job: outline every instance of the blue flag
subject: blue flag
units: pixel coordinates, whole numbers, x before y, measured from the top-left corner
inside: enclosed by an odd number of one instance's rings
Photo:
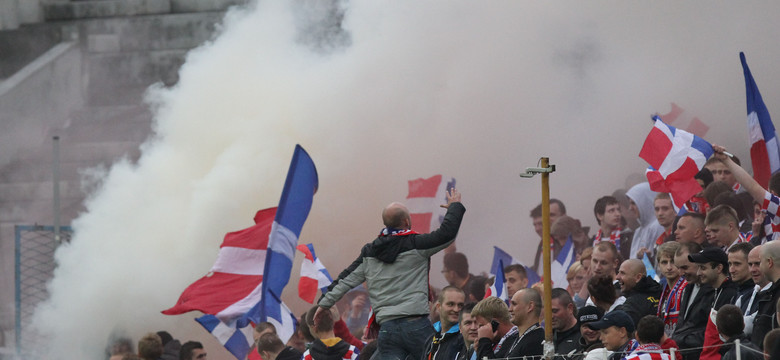
[[[316,168],[310,156],[299,144],[295,149],[269,238],[269,243],[264,266],[264,280],[262,286],[262,300],[243,316],[239,321],[238,327],[242,327],[251,321],[256,323],[272,319],[282,322],[283,316],[281,297],[282,291],[289,281],[298,240],[302,228],[311,208],[314,196],[318,187],[318,178]]]

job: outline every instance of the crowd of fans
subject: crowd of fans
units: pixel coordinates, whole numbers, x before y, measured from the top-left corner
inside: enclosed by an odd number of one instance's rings
[[[551,239],[541,239],[541,205],[530,212],[540,241],[532,268],[541,274],[542,241],[549,241],[555,259],[570,237],[575,247],[576,260],[568,269],[565,284],[552,284],[551,324],[543,323],[543,283],[530,284],[525,265],[513,264],[503,268],[508,300],[485,295],[495,278],[470,273],[466,254],[446,251],[442,272],[449,285],[439,291],[429,288],[426,315],[418,315],[419,301],[405,307],[416,310],[393,317],[390,311],[409,298],[395,296],[415,287],[417,283],[405,284],[394,293],[377,295],[376,283],[385,279],[368,277],[397,270],[386,267],[411,252],[422,265],[432,254],[451,245],[464,212],[459,193],[448,197],[448,214],[441,229],[431,234],[418,235],[410,232],[403,207],[392,203],[383,213],[387,233],[365,247],[356,261],[340,275],[320,302],[301,316],[296,333],[284,344],[271,323],[256,324],[255,344],[249,359],[280,360],[382,359],[376,349],[398,340],[397,346],[423,344],[407,351],[406,359],[476,360],[485,358],[542,359],[545,327],[552,328],[555,360],[586,359],[629,360],[651,358],[683,360],[702,359],[780,359],[780,264],[780,241],[773,241],[780,228],[780,173],[772,177],[766,191],[733,159],[724,155],[724,149],[715,145],[716,154],[695,177],[704,190],[688,201],[683,212],[677,211],[669,194],[653,192],[646,182],[595,200],[593,211],[599,227],[593,236],[576,220],[567,215],[563,201],[552,199],[550,209]],[[112,359],[205,359],[207,355],[200,344],[191,342],[180,345],[165,332],[147,335],[139,341],[137,354],[129,343],[111,348]],[[396,240],[394,258],[373,264],[373,258],[387,255],[376,248]],[[434,330],[422,340],[415,326],[419,323]],[[400,333],[388,338],[387,325],[400,326]],[[388,281],[404,282],[401,275],[392,274]],[[372,305],[377,315],[377,320],[370,320]]]

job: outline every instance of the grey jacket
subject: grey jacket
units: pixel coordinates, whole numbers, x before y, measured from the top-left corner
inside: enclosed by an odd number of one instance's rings
[[[370,300],[377,321],[380,325],[385,321],[408,316],[429,315],[428,294],[429,260],[431,256],[448,246],[455,240],[465,209],[459,201],[450,205],[440,228],[428,234],[402,233],[398,235],[381,235],[362,248],[360,256],[330,285],[326,294],[321,297],[318,304],[325,308],[330,308],[348,291],[366,281]]]

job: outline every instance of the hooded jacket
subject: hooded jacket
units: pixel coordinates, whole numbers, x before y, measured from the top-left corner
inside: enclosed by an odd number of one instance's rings
[[[631,242],[630,258],[636,258],[636,254],[640,248],[644,247],[652,251],[656,240],[664,231],[663,227],[659,224],[655,216],[654,209],[654,199],[657,193],[650,189],[649,183],[645,182],[636,185],[629,189],[626,194],[636,205],[639,212],[639,227],[634,230]]]
[[[363,247],[359,256],[328,288],[327,293],[322,296],[318,304],[325,308],[330,308],[349,290],[357,286],[365,281],[374,313],[380,326],[384,321],[410,316],[428,316],[429,286],[428,282],[430,257],[448,246],[454,241],[459,229],[465,208],[460,202],[450,204],[440,228],[428,234],[417,234],[411,231],[401,232],[396,235],[381,235]]]
[[[356,360],[359,353],[358,349],[339,338],[335,336],[335,338],[326,339],[322,340],[318,339],[313,342],[310,347],[303,355],[303,360]]]
[[[436,332],[428,339],[423,360],[454,360],[458,358],[460,352],[466,347],[462,336],[459,330],[459,324],[453,325],[448,331],[441,335],[441,321],[434,323],[433,326]]]
[[[623,291],[623,295],[626,299],[622,306],[622,310],[629,314],[634,322],[634,324],[638,324],[639,320],[646,315],[654,315],[656,314],[662,290],[660,284],[650,277],[645,275],[630,291]]]

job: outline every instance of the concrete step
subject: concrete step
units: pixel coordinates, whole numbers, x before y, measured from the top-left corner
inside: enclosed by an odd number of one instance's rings
[[[173,85],[178,82],[178,70],[183,63],[187,50],[183,49],[178,50],[162,50],[138,52],[107,53],[93,54],[88,57],[87,75],[89,80],[87,91],[88,105],[95,106],[142,104],[143,94],[150,85],[160,82],[169,86]]]
[[[41,182],[5,183],[0,183],[0,197],[5,202],[31,201],[41,199],[53,199],[53,181],[43,181]],[[82,190],[80,181],[60,181],[60,194],[61,198],[70,198],[72,199],[81,198],[85,195]]]
[[[91,0],[87,1],[61,2],[48,3],[43,5],[43,13],[46,21],[77,20],[77,19],[98,18],[142,15],[170,13],[171,9],[171,4],[170,0]]]
[[[80,22],[81,35],[89,52],[128,52],[154,50],[189,49],[196,47],[213,38],[216,27],[222,20],[225,12],[217,11],[208,12],[177,14],[153,15],[121,18],[101,19],[93,19]]]
[[[132,105],[130,106],[93,107],[85,107],[72,113],[70,119],[70,125],[61,132],[61,139],[70,143],[80,143],[100,141],[107,141],[134,142],[141,143],[146,140],[151,132],[152,113],[145,105]]]
[[[5,223],[20,224],[42,224],[51,225],[53,221],[53,203],[51,198],[35,198],[37,199],[26,201],[0,201],[0,217]],[[77,198],[61,198],[60,202],[61,220],[61,225],[67,225],[81,212],[85,210],[83,203],[84,195]]]
[[[137,160],[140,155],[139,142],[132,141],[118,142],[120,141],[108,142],[68,143],[65,138],[61,138],[60,148],[61,170],[69,165],[73,165],[79,168],[87,168],[102,165],[109,165],[122,157],[126,156],[133,160]],[[30,149],[30,151],[23,151],[19,153],[19,161],[25,162],[30,166],[38,164],[47,168],[51,167],[52,148],[49,145],[45,148]]]

